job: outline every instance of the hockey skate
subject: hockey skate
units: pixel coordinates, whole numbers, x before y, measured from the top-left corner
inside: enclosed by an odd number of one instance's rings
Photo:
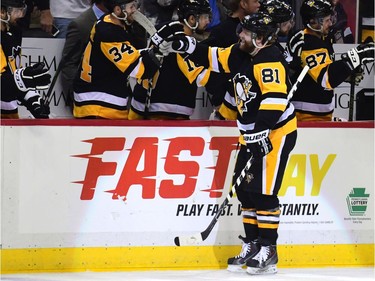
[[[247,266],[247,273],[251,274],[252,275],[273,274],[277,273],[277,269],[276,265],[278,261],[278,257],[276,247],[275,245],[270,245],[268,246],[261,246],[261,247],[258,253],[252,258],[248,260],[246,264]]]
[[[246,239],[241,236],[238,237],[242,240],[242,248],[240,254],[234,257],[229,258],[228,261],[228,265],[227,270],[231,272],[244,272],[243,266],[247,263],[246,262],[257,254],[259,250],[259,246],[256,240],[254,241],[247,242]]]

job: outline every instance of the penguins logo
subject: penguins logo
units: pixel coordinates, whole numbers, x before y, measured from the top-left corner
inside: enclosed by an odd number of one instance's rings
[[[238,73],[234,76],[233,80],[235,95],[236,103],[238,110],[242,116],[243,112],[247,112],[246,104],[256,97],[256,93],[255,92],[251,92],[250,90],[252,86],[252,82],[245,76]]]
[[[13,74],[15,70],[21,66],[21,47],[19,46],[12,48],[12,55],[10,56],[8,56],[8,64]]]
[[[315,5],[315,1],[313,0],[311,0],[306,3],[306,4],[311,7],[313,7]]]

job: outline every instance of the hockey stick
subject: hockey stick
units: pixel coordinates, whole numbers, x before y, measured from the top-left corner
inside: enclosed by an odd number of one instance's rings
[[[306,64],[297,78],[296,82],[293,85],[291,89],[288,94],[288,101],[290,101],[302,81],[307,73],[309,69],[309,66],[307,65]]]
[[[187,246],[202,242],[208,237],[219,218],[221,214],[225,209],[235,193],[236,188],[240,185],[242,181],[245,177],[247,172],[250,168],[253,161],[253,157],[251,156],[230,190],[224,201],[223,201],[214,217],[208,226],[203,232],[188,236],[178,236],[174,238],[175,245],[180,246]],[[289,92],[287,97],[288,101],[292,98],[299,85],[307,73],[310,68],[306,65],[301,72],[298,77],[296,81]]]
[[[133,16],[134,20],[138,22],[146,31],[150,36],[154,35],[157,31],[155,27],[149,19],[144,15],[141,12],[137,11],[133,14]]]
[[[66,58],[70,58],[79,46],[80,41],[77,41],[73,46],[66,56],[62,57],[57,68],[50,85],[46,94],[44,97],[44,104],[49,105],[52,99],[52,98],[51,94],[54,88],[58,78],[65,63],[66,59]]]
[[[154,35],[157,31],[155,27],[149,19],[139,11],[136,11],[133,15],[134,20],[138,22],[146,31],[150,36]],[[150,104],[152,91],[153,89],[153,81],[152,79],[148,79],[148,84],[147,95],[145,104],[145,108],[144,113],[145,111],[145,117],[147,117],[148,112]],[[162,62],[162,58],[163,57],[159,58],[161,64]]]
[[[219,218],[222,212],[223,212],[235,193],[236,188],[240,185],[242,181],[245,177],[247,172],[250,168],[253,162],[253,156],[251,156],[243,169],[233,185],[232,185],[231,189],[225,199],[220,206],[217,212],[212,220],[208,226],[203,232],[199,233],[189,236],[179,236],[175,237],[174,241],[177,246],[184,246],[193,245],[202,242],[208,237]]]
[[[350,78],[350,85],[349,108],[349,116],[348,121],[353,121],[354,104],[355,94],[355,74],[352,74]]]
[[[62,63],[60,62],[55,73],[50,85],[46,94],[44,98],[44,103],[45,105],[49,105],[51,101],[50,99],[51,95],[52,92],[57,81],[57,79],[61,71],[62,67]]]

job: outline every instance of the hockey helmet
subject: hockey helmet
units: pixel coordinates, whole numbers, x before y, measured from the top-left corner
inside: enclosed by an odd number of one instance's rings
[[[304,0],[301,6],[300,11],[300,12],[304,26],[305,25],[309,24],[310,20],[316,19],[320,19],[333,14],[333,8],[331,2],[327,0]]]
[[[124,5],[135,1],[137,0],[108,0],[103,2],[104,6],[110,11],[114,11],[113,10],[115,6],[119,6]]]
[[[260,10],[261,11],[270,15],[276,23],[282,23],[290,20],[294,18],[294,13],[293,11],[292,6],[281,0],[264,0],[261,5]]]
[[[24,8],[26,7],[25,0],[2,0],[1,2],[1,6],[8,7],[6,8],[10,7],[19,8]]]
[[[259,12],[251,15],[247,15],[240,23],[241,27],[252,32],[256,37],[263,37],[263,41],[270,41],[277,33],[279,29],[277,23],[270,15],[263,12]]]
[[[177,13],[180,20],[182,19],[186,19],[191,15],[195,15],[193,16],[204,14],[210,14],[211,16],[211,8],[208,1],[206,0],[181,0],[178,6]]]

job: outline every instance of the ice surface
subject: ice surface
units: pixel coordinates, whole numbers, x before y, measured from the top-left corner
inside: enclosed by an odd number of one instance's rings
[[[295,280],[304,281],[338,281],[361,280],[369,280],[373,281],[375,276],[373,267],[365,268],[300,268],[296,269],[284,268],[278,268],[279,272],[275,275],[249,276],[246,272],[240,273],[231,273],[224,269],[216,270],[164,271],[143,271],[121,272],[90,272],[68,273],[41,273],[19,274],[3,274],[0,280],[7,281],[104,281],[134,281],[132,280],[141,281],[178,280],[183,280],[196,281],[203,280],[210,281],[208,280],[218,281],[222,280],[231,281],[243,280],[270,281],[278,280],[291,281]]]

